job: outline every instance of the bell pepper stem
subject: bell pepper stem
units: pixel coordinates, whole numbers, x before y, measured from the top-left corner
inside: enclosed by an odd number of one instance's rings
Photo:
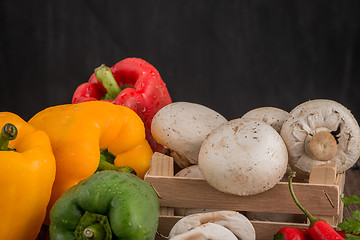
[[[131,173],[135,175],[136,175],[136,173],[134,169],[128,166],[122,167],[115,166],[113,163],[115,158],[115,156],[109,152],[105,149],[106,150],[101,150],[100,157],[99,165],[98,166],[97,171],[110,170],[114,170],[120,172],[124,172]]]
[[[12,150],[7,146],[9,146],[9,142],[10,140],[14,140],[17,136],[17,129],[13,124],[9,123],[8,123],[3,126],[3,127],[0,134],[0,151],[5,151]]]
[[[289,187],[291,195],[295,203],[300,209],[308,218],[310,222],[310,226],[311,226],[317,221],[319,220],[315,218],[315,217],[311,215],[309,211],[304,208],[300,203],[296,197],[293,189],[292,182],[293,178],[297,175],[296,174],[295,172],[291,172],[291,174],[289,176]]]
[[[112,73],[110,68],[103,64],[101,66],[95,69],[95,75],[98,81],[101,82],[107,92],[105,96],[104,95],[104,99],[109,100],[114,100],[118,95],[122,89],[119,86],[116,81]]]
[[[84,237],[88,238],[89,239],[97,240],[97,239],[101,240],[103,239],[105,235],[105,231],[102,225],[98,223],[89,226],[84,229],[83,233]]]
[[[111,240],[112,238],[112,233],[110,225],[107,216],[95,213],[87,212],[85,212],[83,216],[81,218],[74,232],[75,238],[78,240],[85,240],[89,239],[94,240]]]

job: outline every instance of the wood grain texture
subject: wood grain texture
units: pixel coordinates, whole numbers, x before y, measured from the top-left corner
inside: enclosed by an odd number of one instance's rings
[[[346,180],[344,190],[344,196],[350,197],[348,196],[352,195],[355,195],[360,197],[360,169],[358,168],[353,168],[346,171]],[[345,208],[344,207],[344,212],[343,214],[344,218],[351,217],[351,212],[356,210],[360,210],[360,204],[352,204]]]
[[[287,183],[279,183],[273,188],[263,193],[251,196],[242,197],[230,194],[223,193],[211,187],[205,180],[201,179],[177,178],[147,175],[145,179],[155,187],[161,197],[160,202],[161,206],[191,208],[201,208],[220,209],[246,211],[266,212],[301,213],[301,212],[292,200]],[[331,206],[325,193],[336,203],[339,201],[339,187],[335,185],[312,184],[294,183],[294,190],[299,200],[303,205],[306,208],[315,215],[326,215],[328,216],[339,214],[339,208]]]

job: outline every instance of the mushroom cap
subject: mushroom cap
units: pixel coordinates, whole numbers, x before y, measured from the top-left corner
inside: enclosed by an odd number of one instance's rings
[[[242,118],[246,118],[260,120],[270,125],[271,126],[280,134],[281,129],[284,122],[290,115],[288,112],[282,109],[274,107],[259,107],[261,108],[256,108],[249,111],[242,116]],[[290,174],[292,170],[291,169],[289,165],[288,166],[286,172],[288,174]]]
[[[269,125],[260,120],[246,119],[235,119],[223,124],[211,132],[203,143],[199,155],[199,167],[204,177],[209,184],[220,191],[242,196],[253,195],[266,191],[275,186],[282,178],[286,172],[288,160],[288,155],[286,147],[282,139],[277,131]]]
[[[216,212],[211,212],[194,214],[184,217],[177,222],[170,231],[169,236],[171,238],[177,235],[181,234],[206,223],[212,223],[223,226],[228,229],[236,236],[240,239],[245,240],[255,240],[255,230],[252,224],[245,216],[240,213],[236,211],[214,211]]]
[[[283,122],[289,117],[289,113],[286,111],[279,108],[273,107],[259,107],[261,108],[256,108],[249,111],[242,116],[242,118],[246,118],[260,120],[270,125],[279,133],[280,133]]]
[[[312,167],[333,162],[337,162],[337,171],[341,172],[345,171],[355,164],[360,155],[360,129],[356,120],[349,110],[341,104],[335,101],[326,99],[318,99],[305,102],[299,105],[292,110],[289,117],[284,123],[280,133],[288,149],[289,155],[289,164],[293,170],[297,172],[297,176],[304,177],[308,177]],[[337,144],[336,156],[329,160],[318,160],[311,151],[310,147],[310,143],[314,136],[322,134],[324,131],[332,134],[336,140]]]
[[[186,232],[180,234],[170,238],[170,240],[223,240],[238,240],[238,238],[228,229],[220,225],[212,223],[206,223],[191,229],[190,229]]]
[[[198,156],[201,144],[207,135],[215,128],[219,125],[227,121],[224,117],[215,111],[209,108],[199,104],[186,102],[174,102],[160,109],[153,118],[151,128],[154,139],[159,143],[187,158],[193,164],[197,164]]]

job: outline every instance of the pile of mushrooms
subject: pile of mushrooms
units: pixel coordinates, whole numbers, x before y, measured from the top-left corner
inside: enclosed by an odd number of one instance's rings
[[[220,191],[241,196],[247,196],[261,193],[272,188],[282,179],[286,172],[297,171],[297,178],[308,179],[313,167],[336,161],[338,173],[344,172],[355,164],[360,156],[360,128],[355,118],[348,109],[336,101],[323,99],[317,99],[302,103],[289,112],[273,107],[262,107],[251,110],[239,118],[228,121],[220,114],[213,110],[198,104],[183,102],[177,102],[169,105],[160,110],[154,118],[152,124],[152,134],[157,141],[168,148],[180,170],[175,176],[190,178],[203,178],[212,186]],[[212,209],[175,209],[175,214],[184,216],[172,229],[169,236],[171,240],[199,239],[200,237],[208,239],[255,239],[255,232],[247,217],[237,212]],[[280,216],[276,214],[258,213],[244,215],[252,219],[281,221],[285,222],[298,216]]]
[[[173,160],[188,173],[185,177],[194,176],[204,178],[212,186],[221,191],[243,196],[256,194],[268,190],[277,184],[283,176],[286,170],[288,158],[286,147],[278,132],[274,128],[260,120],[241,118],[228,121],[217,112],[204,106],[198,104],[182,102],[176,102],[163,107],[154,117],[152,123],[152,134],[155,140],[175,152],[172,156],[178,156]],[[189,164],[184,164],[183,159],[187,159]],[[197,176],[191,173],[197,171]],[[197,163],[198,167],[191,167]]]
[[[152,134],[156,141],[170,149],[175,161],[181,168],[186,168],[177,176],[188,177],[204,178],[208,183],[219,191],[244,196],[257,194],[268,190],[275,186],[283,177],[288,170],[296,171],[298,177],[308,178],[312,167],[336,161],[338,172],[343,172],[355,164],[360,155],[360,129],[357,122],[349,110],[339,103],[331,100],[318,99],[302,103],[289,112],[273,107],[264,107],[251,110],[240,118],[229,121],[215,111],[199,104],[180,102],[173,103],[160,110],[155,116],[152,123]]]
[[[217,212],[202,213],[189,215],[179,220],[172,228],[169,234],[170,240],[187,240],[198,239],[221,240],[239,240],[237,239],[246,240],[255,240],[255,230],[251,222],[244,216],[238,212],[234,211],[215,211]]]

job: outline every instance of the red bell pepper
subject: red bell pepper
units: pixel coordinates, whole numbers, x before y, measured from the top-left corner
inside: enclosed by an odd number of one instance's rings
[[[111,102],[115,104],[125,106],[135,111],[144,122],[147,140],[154,151],[161,152],[164,147],[156,142],[151,135],[151,121],[155,114],[163,107],[171,103],[172,101],[166,86],[155,67],[142,59],[136,58],[126,58],[110,68],[103,65],[95,70],[88,82],[80,85],[75,91],[73,96],[72,103],[77,103],[98,100]]]

